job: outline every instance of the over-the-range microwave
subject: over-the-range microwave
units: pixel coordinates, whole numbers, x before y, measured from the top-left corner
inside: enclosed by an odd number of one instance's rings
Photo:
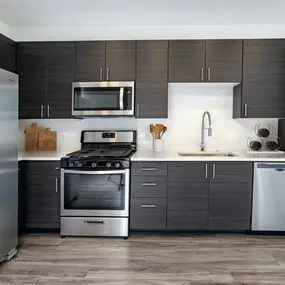
[[[117,82],[112,82],[109,81],[105,82],[74,82],[72,85],[72,115],[77,117],[94,116],[134,116],[134,85],[135,85],[133,81]]]

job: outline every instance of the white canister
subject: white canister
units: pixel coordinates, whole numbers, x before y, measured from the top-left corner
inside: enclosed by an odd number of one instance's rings
[[[159,151],[163,151],[164,146],[163,141],[162,139],[154,139],[153,142],[153,151],[157,152]]]

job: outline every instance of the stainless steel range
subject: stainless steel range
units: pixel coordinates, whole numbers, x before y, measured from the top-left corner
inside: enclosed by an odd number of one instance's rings
[[[130,158],[136,150],[136,131],[91,131],[82,131],[81,138],[81,150],[69,154],[65,157],[61,159],[61,236],[115,236],[128,237],[129,233],[129,202],[130,180]]]

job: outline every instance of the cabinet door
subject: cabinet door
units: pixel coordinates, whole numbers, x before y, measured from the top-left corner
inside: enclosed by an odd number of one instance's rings
[[[208,229],[208,204],[209,180],[208,175],[209,163],[205,162],[168,162],[168,189],[167,222],[167,229],[194,230],[204,230]]]
[[[242,82],[242,40],[206,40],[206,76],[207,82]]]
[[[252,163],[248,162],[216,162],[211,164],[210,194],[209,205],[209,227],[213,230],[249,230],[250,228],[251,207],[252,195]]]
[[[75,63],[75,42],[58,42],[54,43],[48,43],[48,70],[47,68],[48,75],[47,87],[46,116],[48,118],[71,118],[72,92],[72,82],[74,81]]]
[[[135,66],[136,52],[136,41],[106,41],[106,63],[105,76],[105,80],[112,81],[135,81],[135,70],[136,64]]]
[[[18,164],[18,234],[22,233],[24,231],[25,225],[25,211],[26,213],[25,206],[25,189],[23,172],[24,162],[20,161]]]
[[[75,81],[81,82],[88,81],[103,81],[103,73],[105,69],[105,41],[89,41],[87,42],[76,42],[76,62]]]
[[[0,35],[0,68],[4,69],[11,72],[15,73],[16,65],[15,67],[16,61],[15,62],[16,57],[16,43],[12,40],[8,38],[1,34]]]
[[[168,64],[168,41],[158,41],[154,40],[150,41],[147,40],[143,41],[137,41],[137,45],[136,68],[136,82],[167,82]]]
[[[255,118],[280,118],[285,117],[285,86],[284,82],[285,70],[285,39],[263,39],[261,40],[244,40],[243,78],[242,93],[242,117]]]
[[[169,43],[169,82],[202,82],[206,80],[205,75],[205,40],[170,40]]]
[[[26,228],[31,229],[58,229],[60,224],[60,185],[59,176],[60,162],[34,161],[29,162],[25,162],[24,170],[24,174],[26,194]]]
[[[36,42],[32,43],[26,42],[28,43],[18,43],[17,52],[17,72],[19,75],[19,115],[20,119],[27,119],[40,118],[44,116],[44,113],[41,107],[42,105],[44,107],[46,99],[47,93],[47,52],[45,43],[38,43]]]

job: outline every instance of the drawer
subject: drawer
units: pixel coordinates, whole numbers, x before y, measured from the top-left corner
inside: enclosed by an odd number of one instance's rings
[[[131,201],[130,225],[130,229],[145,230],[153,230],[166,229],[166,198],[132,198]]]
[[[147,162],[132,162],[131,167],[131,175],[134,176],[167,176],[167,162],[151,162],[145,161]]]
[[[60,161],[25,161],[24,163],[24,167],[26,174],[33,175],[55,176],[60,176]]]
[[[156,176],[133,176],[131,180],[131,197],[134,198],[151,198],[166,197],[167,193],[167,178],[162,176],[154,177]]]

